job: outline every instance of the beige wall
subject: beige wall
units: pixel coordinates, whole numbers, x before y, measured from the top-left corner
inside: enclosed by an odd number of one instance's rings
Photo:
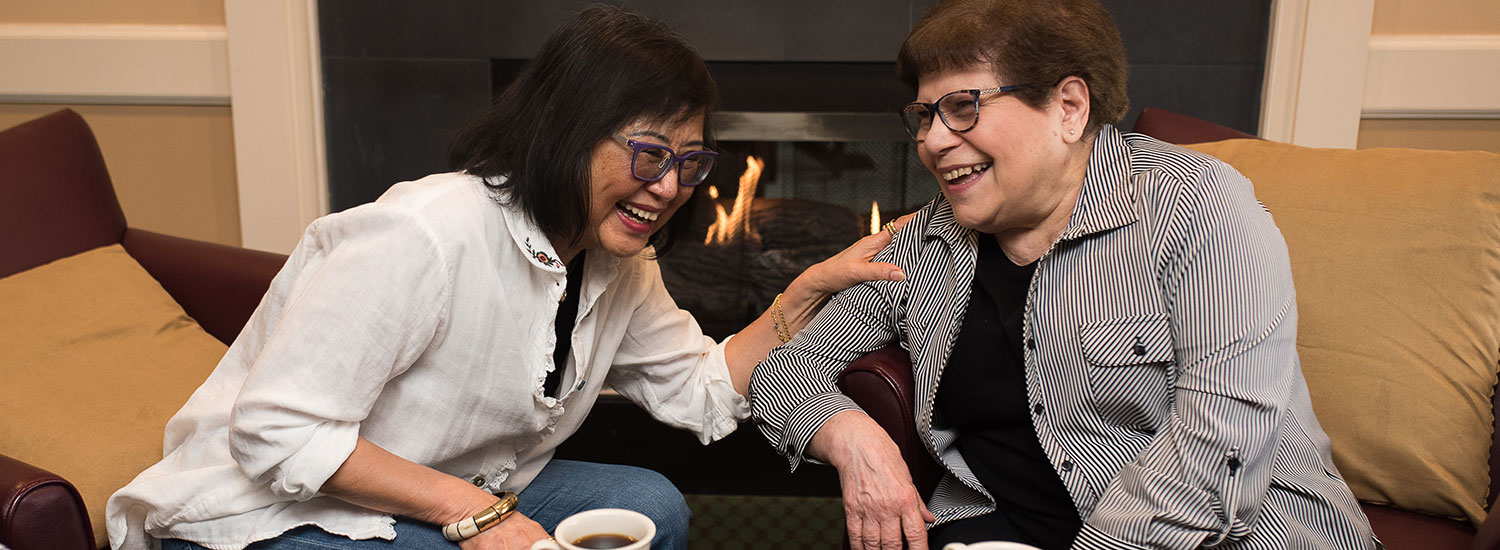
[[[1363,119],[1360,126],[1359,148],[1384,147],[1397,147],[1451,150],[1480,150],[1500,152],[1500,120],[1433,120],[1429,119],[1391,120]]]
[[[21,23],[112,24],[201,25],[223,26],[225,21],[223,0],[14,0],[0,3],[0,23],[14,24]]]
[[[1500,0],[1375,0],[1372,35],[1500,35]],[[1434,119],[1392,120],[1363,119],[1360,124],[1358,147],[1408,147],[1453,150],[1468,150],[1473,149],[1500,152],[1500,120],[1438,120]],[[1438,82],[1415,85],[1444,85]]]
[[[1500,34],[1500,1],[1492,0],[1375,0],[1372,27],[1373,35],[1451,34]]]
[[[0,128],[6,128],[68,106],[83,115],[96,135],[129,224],[134,227],[184,237],[237,246],[241,243],[232,122],[229,107],[178,106],[51,105],[0,103]],[[122,24],[224,26],[225,19],[223,0],[23,0],[0,3],[0,24]]]

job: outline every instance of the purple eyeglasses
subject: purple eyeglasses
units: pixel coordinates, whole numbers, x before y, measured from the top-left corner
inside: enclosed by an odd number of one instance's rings
[[[675,164],[678,169],[678,184],[685,187],[693,187],[703,182],[715,164],[718,153],[711,151],[693,151],[678,155],[671,148],[663,145],[633,140],[614,134],[615,139],[633,150],[631,165],[633,175],[638,179],[649,182],[660,181]]]

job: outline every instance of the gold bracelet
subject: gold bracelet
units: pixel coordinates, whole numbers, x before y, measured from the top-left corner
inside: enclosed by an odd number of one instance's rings
[[[780,301],[783,294],[778,294],[774,299],[771,308],[773,325],[776,329],[777,335],[783,344],[789,342],[791,338],[791,334],[790,329],[783,316]]]
[[[517,493],[507,491],[500,494],[496,502],[473,516],[445,526],[442,531],[446,540],[456,542],[472,538],[480,533],[493,527],[515,512],[518,501]]]

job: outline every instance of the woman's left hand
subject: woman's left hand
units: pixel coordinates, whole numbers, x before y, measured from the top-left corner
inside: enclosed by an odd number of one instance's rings
[[[787,327],[791,333],[797,332],[815,317],[822,306],[833,294],[860,283],[879,280],[900,281],[905,280],[905,274],[898,266],[885,262],[871,262],[873,257],[891,243],[895,232],[901,230],[916,214],[909,214],[892,221],[887,228],[864,237],[837,254],[808,268],[789,285],[783,295],[782,304]]]
[[[804,270],[761,317],[743,329],[725,345],[725,357],[735,389],[742,395],[749,396],[749,380],[754,367],[766,358],[768,353],[810,323],[833,294],[860,283],[879,280],[902,281],[906,276],[898,266],[885,262],[871,262],[872,258],[891,243],[895,233],[908,223],[914,214],[897,218],[884,229],[861,239],[837,254]]]
[[[898,266],[884,262],[870,262],[873,257],[891,243],[895,231],[901,230],[916,214],[908,214],[890,222],[889,227],[862,238],[839,253],[808,268],[788,288],[788,293],[799,290],[825,299],[833,294],[859,283],[876,280],[904,281],[904,274]]]

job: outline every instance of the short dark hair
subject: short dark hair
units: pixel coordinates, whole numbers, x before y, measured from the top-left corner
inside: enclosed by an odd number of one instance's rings
[[[455,134],[446,153],[451,167],[485,179],[502,202],[525,213],[547,237],[577,243],[588,229],[592,149],[631,122],[679,123],[703,114],[705,144],[713,145],[709,114],[718,106],[718,91],[705,62],[689,42],[663,23],[616,7],[599,5],[586,8],[564,20],[486,112]],[[665,253],[690,224],[690,209],[682,208],[651,240],[658,254]],[[504,177],[497,183],[490,178]]]
[[[1111,15],[1097,0],[947,0],[932,8],[909,33],[898,53],[897,72],[902,81],[915,89],[919,78],[939,72],[964,68],[979,63],[990,63],[1001,84],[1044,84],[1014,92],[1020,100],[1037,109],[1050,100],[1056,83],[1069,76],[1079,76],[1089,85],[1090,117],[1086,132],[1095,132],[1105,124],[1119,123],[1129,109],[1126,84],[1128,71],[1124,47]]]

